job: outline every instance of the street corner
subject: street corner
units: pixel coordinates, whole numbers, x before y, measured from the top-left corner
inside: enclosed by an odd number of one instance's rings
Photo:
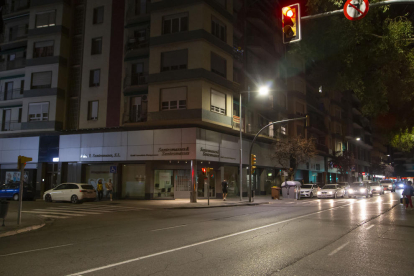
[[[30,214],[26,214],[22,217],[22,221],[20,225],[17,224],[17,212],[11,212],[4,221],[4,226],[0,226],[0,238],[7,237],[27,232],[37,230],[41,228],[52,222],[51,220],[46,218],[44,219],[39,216]],[[0,220],[1,225],[3,225],[3,219]]]

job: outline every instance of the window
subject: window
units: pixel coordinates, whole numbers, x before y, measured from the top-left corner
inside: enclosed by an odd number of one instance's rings
[[[304,104],[297,102],[296,103],[296,114],[299,115],[304,115],[305,113],[305,108]]]
[[[96,87],[100,85],[100,69],[96,69],[94,70],[90,70],[90,75],[89,86],[92,87]]]
[[[56,12],[54,9],[53,11],[49,11],[36,14],[36,25],[35,23],[36,28],[40,28],[54,26],[56,25]]]
[[[92,40],[91,51],[91,55],[95,55],[103,53],[102,52],[102,37],[98,37],[100,38],[93,38]]]
[[[21,123],[22,119],[22,108],[19,108],[18,119],[18,123]]]
[[[342,125],[340,124],[335,124],[335,133],[338,134],[342,135]]]
[[[28,115],[28,120],[29,122],[36,121],[48,121],[49,103],[47,102],[44,102],[40,103],[31,103],[29,104]]]
[[[217,37],[223,41],[226,41],[226,25],[215,17],[212,17],[211,32],[213,35]]]
[[[54,41],[52,40],[50,41],[46,41],[36,42],[34,43],[33,58],[46,57],[55,55],[54,54]]]
[[[134,30],[134,41],[143,42],[145,42],[147,39],[146,30],[144,29],[142,30]]]
[[[180,32],[188,31],[188,13],[180,13],[182,14],[177,14],[169,16],[164,17],[163,20],[163,34],[168,34]]]
[[[320,164],[316,164],[315,167],[316,165],[316,170],[318,170],[319,172],[320,168]]]
[[[226,76],[227,63],[225,59],[219,56],[212,52],[211,55],[211,71],[223,77],[227,77]]]
[[[211,90],[211,111],[214,112],[225,115],[226,113],[226,95],[217,91],[213,90]]]
[[[93,24],[99,24],[103,23],[104,15],[104,6],[99,7],[95,8],[94,7],[93,14]]]
[[[342,142],[337,142],[336,145],[336,151],[338,152],[342,152],[343,150]]]
[[[88,104],[88,120],[97,120],[98,118],[98,110],[99,102],[97,101],[89,101]]]
[[[32,80],[31,89],[52,88],[51,87],[52,75],[52,71],[48,71],[46,72],[42,72],[32,73]]]
[[[188,57],[188,53],[187,49],[183,50],[182,50],[167,52],[162,53],[161,59],[162,59],[161,63],[162,63],[161,67],[161,71],[167,71],[174,70],[187,69]]]
[[[23,95],[24,93],[24,80],[21,80],[20,87],[20,95]]]
[[[145,14],[147,9],[147,1],[150,1],[148,0],[135,0],[135,15]]]
[[[161,92],[161,110],[171,110],[182,109],[186,109],[186,102],[187,88],[185,87],[177,87],[179,88],[174,88],[162,89]]]
[[[11,130],[11,109],[3,109],[3,118],[2,127],[2,131],[7,131]]]

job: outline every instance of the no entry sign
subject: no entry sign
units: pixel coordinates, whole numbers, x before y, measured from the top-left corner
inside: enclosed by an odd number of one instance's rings
[[[344,6],[344,13],[346,18],[352,21],[360,20],[361,19],[365,17],[369,10],[369,4],[368,0],[347,0]]]

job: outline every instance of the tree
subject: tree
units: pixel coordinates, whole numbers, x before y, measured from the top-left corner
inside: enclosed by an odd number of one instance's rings
[[[338,151],[336,152],[335,152],[334,156],[331,160],[331,161],[333,165],[341,175],[345,176],[348,175],[347,183],[348,181],[349,183],[350,179],[349,177],[351,173],[355,166],[355,160],[352,152],[346,151]]]
[[[390,140],[397,135],[414,126],[414,119],[412,115],[414,110],[414,46],[413,28],[414,14],[414,5],[392,5],[383,7],[371,8],[364,19],[357,21],[350,21],[340,14],[319,19],[303,21],[303,37],[302,41],[293,45],[291,51],[303,57],[307,62],[307,80],[316,87],[323,86],[324,90],[349,91],[354,91],[361,101],[364,115],[375,119],[377,126]],[[307,0],[308,13],[312,14],[335,10],[343,7],[345,0]],[[411,139],[410,148],[414,148],[414,139]],[[381,0],[370,0],[371,4]],[[394,144],[399,148],[400,144]]]
[[[389,177],[393,176],[394,171],[394,167],[390,165],[387,165],[386,163],[384,170],[384,175],[386,178],[390,178]]]
[[[272,159],[275,159],[279,162],[280,166],[285,167],[286,163],[286,159],[290,161],[290,168],[288,171],[288,179],[293,180],[298,166],[309,161],[313,157],[317,154],[315,143],[313,139],[308,140],[300,137],[296,137],[294,138],[287,138],[279,140],[273,144],[273,153],[271,156]]]

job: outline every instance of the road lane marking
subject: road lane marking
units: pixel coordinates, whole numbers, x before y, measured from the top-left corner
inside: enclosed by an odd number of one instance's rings
[[[18,252],[14,253],[7,254],[3,255],[0,255],[0,257],[2,257],[14,255],[26,253],[32,252],[45,250],[57,248],[69,246],[74,245],[72,244],[68,244],[64,245],[56,246],[44,248],[31,250]]]
[[[63,213],[50,211],[44,210],[46,211],[23,211],[21,212],[27,213],[44,214],[53,214],[57,215],[74,216],[84,216],[86,215],[77,214],[73,214],[65,213],[65,214]]]
[[[56,211],[64,213],[71,213],[88,214],[101,214],[103,213],[92,212],[80,210],[51,210],[50,211],[55,212]],[[50,210],[49,209],[32,209],[32,211],[48,211]]]
[[[346,243],[334,250],[330,253],[329,252],[328,256],[331,256],[335,254],[341,250],[349,244],[349,242]]]
[[[368,227],[365,229],[368,230],[375,226],[376,225],[372,225]]]
[[[144,256],[124,261],[87,270],[76,273],[66,275],[68,276],[79,276],[90,273],[103,270],[110,268],[115,267],[134,262],[162,255],[190,248],[209,243],[229,238],[256,231],[284,223],[293,221],[314,215],[330,211],[340,207],[333,207],[325,210],[318,211],[304,215],[289,219],[258,227],[238,232],[220,237],[200,242],[180,247],[172,249],[159,252]],[[351,203],[347,205],[351,205]]]
[[[65,216],[51,215],[40,215],[40,216],[48,218],[52,218],[63,219],[70,218]]]
[[[184,224],[184,225],[175,226],[164,228],[163,228],[152,230],[150,231],[160,231],[170,229],[182,227],[188,226]]]

